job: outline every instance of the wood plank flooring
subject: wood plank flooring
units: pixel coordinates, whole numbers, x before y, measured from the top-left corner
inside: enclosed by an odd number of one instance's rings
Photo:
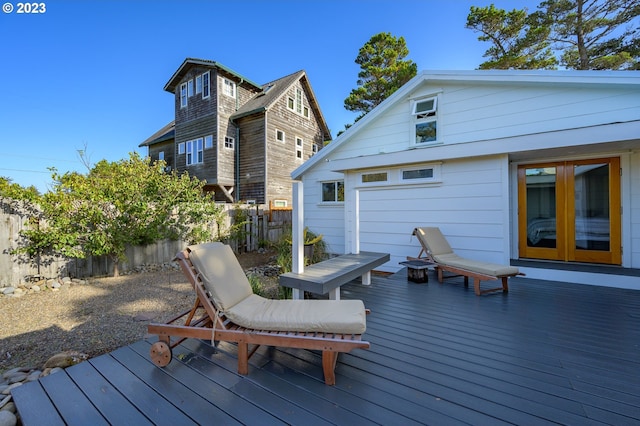
[[[339,357],[336,372],[336,386],[324,386],[320,352],[282,348],[261,347],[251,359],[249,376],[237,375],[236,346],[222,342],[217,349],[205,341],[187,340],[173,350],[173,361],[166,368],[158,368],[148,359],[151,341],[143,340],[13,390],[14,398],[24,425],[83,424],[220,424],[383,425],[541,424],[612,425],[640,424],[640,291],[514,278],[508,294],[498,293],[478,297],[457,278],[439,284],[431,272],[429,284],[408,283],[405,271],[388,277],[374,276],[371,286],[351,283],[342,287],[342,299],[360,298],[371,311],[364,338],[371,342],[371,350],[357,350]]]

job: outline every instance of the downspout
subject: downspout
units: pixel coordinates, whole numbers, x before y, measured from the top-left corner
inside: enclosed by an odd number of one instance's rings
[[[234,198],[236,202],[240,202],[240,132],[239,125],[234,122],[236,128],[235,159],[235,185]],[[241,85],[245,79],[241,78],[236,90],[235,109],[236,112],[239,108],[239,90]]]

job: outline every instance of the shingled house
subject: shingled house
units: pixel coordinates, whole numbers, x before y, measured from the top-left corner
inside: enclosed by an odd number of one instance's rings
[[[175,95],[175,119],[139,145],[148,147],[151,161],[163,159],[167,164],[167,171],[186,172],[206,181],[205,190],[215,193],[216,200],[229,202],[240,201],[252,201],[260,204],[265,203],[289,204],[291,200],[291,172],[323,147],[325,142],[331,140],[330,133],[305,72],[301,70],[266,84],[258,84],[214,61],[187,58],[169,80],[163,89]]]

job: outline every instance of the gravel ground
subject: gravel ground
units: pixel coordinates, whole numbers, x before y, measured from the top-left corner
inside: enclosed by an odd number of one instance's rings
[[[195,294],[187,280],[179,269],[160,272],[134,274],[112,278],[89,279],[87,284],[64,285],[58,292],[49,290],[25,295],[19,298],[9,297],[0,297],[0,373],[15,367],[42,367],[48,358],[60,352],[69,350],[81,352],[93,357],[106,353],[146,337],[147,323],[152,322],[164,322],[191,308],[195,300]],[[239,261],[245,269],[270,262],[271,254],[240,254]],[[266,285],[275,285],[272,278]]]

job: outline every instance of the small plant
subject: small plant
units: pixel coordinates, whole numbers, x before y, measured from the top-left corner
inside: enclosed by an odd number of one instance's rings
[[[264,286],[259,276],[252,274],[248,274],[247,277],[252,289],[253,293],[260,296],[264,296]]]
[[[317,235],[306,227],[303,231],[303,241],[305,246],[313,246],[313,253],[309,256],[305,256],[305,265],[316,263],[325,259],[326,255],[326,245],[321,234]],[[274,244],[277,254],[276,262],[280,267],[283,273],[292,271],[292,236],[291,231],[282,235],[280,239]]]

